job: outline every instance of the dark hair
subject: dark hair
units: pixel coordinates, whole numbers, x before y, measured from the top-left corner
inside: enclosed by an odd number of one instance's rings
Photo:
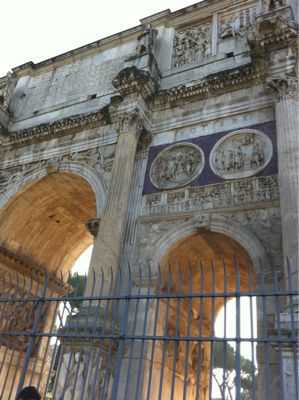
[[[34,386],[27,386],[29,387],[25,387],[18,395],[16,399],[17,400],[41,400],[41,397],[37,390]]]

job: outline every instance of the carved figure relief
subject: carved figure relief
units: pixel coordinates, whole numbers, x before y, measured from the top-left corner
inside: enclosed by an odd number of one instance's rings
[[[285,0],[262,0],[262,7],[264,12],[272,11],[277,9],[286,5],[285,2]]]
[[[218,35],[221,40],[232,38],[237,38],[235,39],[239,41],[247,36],[248,32],[252,30],[255,24],[255,20],[256,10],[254,7],[249,9],[245,9],[234,13],[223,15],[220,19],[218,30]]]
[[[230,134],[219,140],[214,147],[210,155],[210,164],[213,171],[218,175],[225,179],[237,179],[252,176],[264,168],[269,162],[273,154],[273,150],[271,141],[266,135],[261,132],[253,130],[246,130],[242,131],[237,131]]]
[[[173,49],[173,63],[174,67],[176,67],[187,64],[204,59],[211,56],[211,24],[205,24],[203,25],[195,26],[188,30],[182,31],[177,33],[174,38]]]
[[[204,154],[200,148],[190,143],[181,143],[169,147],[163,151],[157,156],[152,165],[150,171],[150,178],[153,185],[159,189],[172,189],[184,186],[192,182],[202,171],[204,164]]]
[[[115,152],[115,145],[109,145],[107,146],[92,148],[88,150],[55,157],[45,160],[40,160],[36,162],[25,164],[15,167],[0,171],[0,195],[6,191],[9,187],[9,186],[20,182],[31,173],[43,168],[55,171],[59,171],[59,167],[61,163],[73,161],[84,163],[95,169],[98,173],[102,174],[105,184],[108,185],[110,178]]]
[[[152,28],[151,24],[147,24],[143,32],[137,37],[138,43],[137,47],[136,48],[136,52],[139,56],[140,55],[147,52],[151,52],[157,36],[158,32],[158,30]]]
[[[154,194],[146,196],[146,201],[143,210],[143,215],[149,215],[169,213],[174,213],[188,211],[200,211],[228,207],[236,207],[246,205],[251,205],[266,202],[276,202],[279,198],[277,177],[260,177],[258,178],[250,178],[246,180],[229,182],[205,187],[192,187],[174,192],[159,194]]]
[[[7,109],[8,108],[10,99],[13,89],[15,83],[13,78],[12,73],[8,72],[6,76],[6,80],[4,82],[0,83],[0,107],[2,107],[5,109]]]

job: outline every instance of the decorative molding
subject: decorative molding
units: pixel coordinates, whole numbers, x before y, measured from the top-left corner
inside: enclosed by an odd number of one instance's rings
[[[121,70],[116,77],[112,82],[115,88],[119,91],[122,96],[126,96],[135,93],[139,93],[145,98],[151,97],[157,92],[158,88],[157,82],[156,82],[148,71],[138,69],[135,65]]]
[[[140,116],[140,114],[137,108],[134,108],[132,111],[120,114],[118,114],[118,128],[119,134],[134,134],[139,138],[141,132],[144,128],[143,127],[142,120]]]
[[[230,133],[219,140],[214,146],[210,154],[210,164],[211,168],[215,174],[225,179],[236,179],[245,178],[254,175],[264,168],[270,161],[273,154],[273,148],[271,140],[266,135],[259,131],[250,129],[252,130],[241,130]]]
[[[289,75],[286,74],[282,76],[272,77],[267,78],[267,84],[274,89],[276,97],[277,102],[279,102],[285,100],[298,100],[298,80],[296,77]]]
[[[106,199],[107,188],[109,184],[114,156],[114,145],[112,151],[111,146],[96,148],[92,148],[84,151],[61,155],[47,159],[41,159],[38,161],[0,170],[0,208],[16,194],[18,190],[30,183],[42,178],[49,174],[58,172],[74,173],[80,176],[88,182],[95,194],[97,209],[97,216],[101,215]]]
[[[177,86],[161,92],[159,97],[156,98],[157,103],[176,103],[190,101],[197,99],[199,99],[211,97],[225,93],[230,90],[231,91],[238,90],[251,85],[254,83],[256,85],[265,81],[266,71],[262,71],[257,66],[247,65],[246,66],[238,67],[228,70],[215,73],[207,76],[197,83],[189,86],[183,85]]]
[[[250,178],[213,185],[201,187],[191,187],[175,191],[151,194],[144,196],[144,203],[142,215],[157,215],[174,214],[195,211],[202,211],[223,208],[233,208],[263,204],[271,202],[277,202],[279,199],[279,194],[277,176],[264,177]]]
[[[204,153],[199,147],[190,143],[186,142],[172,145],[168,147],[160,153],[152,163],[150,171],[150,180],[155,187],[159,189],[173,189],[185,186],[193,181],[201,172],[204,166]]]
[[[68,290],[69,284],[65,283],[59,277],[56,277],[54,273],[48,273],[44,267],[36,265],[24,260],[20,256],[15,254],[4,247],[0,247],[0,270],[3,274],[4,272],[12,273],[12,271],[17,274],[21,274],[27,277],[36,282],[42,283],[46,278],[49,284],[48,286],[49,290],[53,285],[57,286],[56,292],[61,291],[61,294],[63,294]],[[2,275],[1,280],[4,279]]]
[[[52,123],[42,124],[26,129],[18,131],[9,131],[5,130],[0,137],[0,145],[3,147],[9,148],[13,146],[14,148],[32,144],[33,143],[39,142],[82,131],[84,129],[91,129],[107,124],[107,108],[104,108],[96,112],[82,115],[77,115],[59,120]]]

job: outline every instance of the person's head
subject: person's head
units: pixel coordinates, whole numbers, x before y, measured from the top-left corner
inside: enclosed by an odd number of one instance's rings
[[[40,395],[34,386],[27,386],[29,387],[25,387],[18,395],[16,399],[17,400],[41,400],[41,396]]]

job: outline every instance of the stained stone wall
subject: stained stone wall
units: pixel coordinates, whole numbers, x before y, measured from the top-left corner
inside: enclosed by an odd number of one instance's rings
[[[290,256],[294,277],[298,276],[296,234],[298,194],[298,165],[296,47],[297,24],[294,1],[208,0],[175,12],[167,10],[141,20],[141,25],[36,64],[31,62],[12,69],[11,73],[0,79],[0,248],[12,253],[16,260],[25,260],[28,267],[67,271],[75,259],[89,244],[94,243],[91,268],[118,271],[125,264],[150,266],[154,272],[165,255],[178,243],[199,232],[209,231],[235,241],[251,258],[258,277],[260,258],[270,269],[270,259],[276,265],[284,283],[287,273],[284,260]],[[34,240],[27,241],[25,226],[30,226]],[[58,257],[52,257],[63,237],[64,244]],[[19,265],[16,261],[9,267],[18,271]],[[33,192],[39,200],[29,197]]]

